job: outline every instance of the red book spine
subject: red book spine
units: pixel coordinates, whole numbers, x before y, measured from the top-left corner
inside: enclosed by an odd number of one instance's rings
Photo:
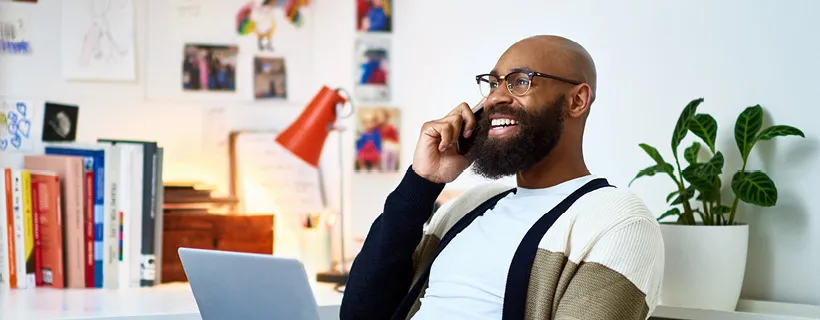
[[[85,248],[85,282],[87,288],[95,288],[94,281],[94,196],[93,192],[94,188],[94,177],[93,170],[87,170],[85,173],[85,179],[84,184],[85,188],[84,197],[85,203],[84,207],[85,211],[85,228],[84,232],[86,245]]]
[[[33,181],[31,186],[32,194],[32,208],[34,223],[33,222],[34,240],[34,256],[35,278],[36,286],[44,286],[44,280],[42,270],[42,250],[41,231],[40,224],[42,212],[40,195],[41,197],[40,189],[40,182]]]

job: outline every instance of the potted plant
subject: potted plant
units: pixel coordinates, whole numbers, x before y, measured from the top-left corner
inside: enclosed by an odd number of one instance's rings
[[[665,267],[660,300],[662,305],[705,309],[735,311],[744,278],[748,245],[748,225],[736,221],[739,202],[765,207],[773,207],[777,202],[778,194],[775,184],[766,173],[747,168],[747,159],[754,146],[759,142],[782,136],[805,136],[801,130],[787,125],[775,125],[763,129],[763,111],[760,105],[748,107],[738,116],[734,129],[734,137],[742,162],[741,169],[734,171],[724,170],[724,156],[716,147],[718,124],[710,114],[697,113],[697,108],[705,99],[700,98],[692,101],[684,108],[673,131],[671,145],[674,165],[666,161],[656,148],[644,143],[639,145],[656,163],[638,172],[630,185],[638,178],[659,175],[668,176],[674,184],[674,190],[665,198],[672,208],[660,215],[659,220],[675,216],[675,222],[661,222],[665,251]],[[683,150],[682,160],[678,151],[680,145],[690,131],[702,141],[694,142]],[[733,197],[723,198],[723,188],[731,190]],[[724,184],[720,177],[731,179]]]

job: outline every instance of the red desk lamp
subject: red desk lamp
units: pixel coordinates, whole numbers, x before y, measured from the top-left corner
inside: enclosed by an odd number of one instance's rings
[[[327,137],[331,131],[337,131],[339,138],[340,205],[339,214],[341,241],[341,256],[339,268],[317,274],[317,281],[335,283],[339,285],[345,285],[348,274],[345,254],[344,219],[343,215],[344,203],[344,195],[342,151],[342,128],[335,125],[335,121],[348,117],[353,114],[354,109],[352,103],[346,114],[342,114],[345,105],[348,100],[339,93],[344,91],[340,89],[332,89],[324,85],[300,115],[287,129],[277,136],[275,141],[295,155],[313,167],[318,169],[319,160]]]

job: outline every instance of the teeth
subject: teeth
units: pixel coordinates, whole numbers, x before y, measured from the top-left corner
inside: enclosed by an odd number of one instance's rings
[[[516,121],[512,119],[508,119],[504,118],[505,119],[494,119],[491,121],[491,125],[495,127],[498,126],[503,126],[516,125],[518,124],[517,121]]]

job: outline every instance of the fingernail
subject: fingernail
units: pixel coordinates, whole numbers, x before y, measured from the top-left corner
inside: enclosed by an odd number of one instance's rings
[[[469,130],[466,130],[464,134],[465,138],[469,138],[472,132],[472,129],[467,129]]]
[[[447,148],[447,146],[445,145],[440,145],[439,147],[439,151],[443,151],[442,152],[446,150]]]

